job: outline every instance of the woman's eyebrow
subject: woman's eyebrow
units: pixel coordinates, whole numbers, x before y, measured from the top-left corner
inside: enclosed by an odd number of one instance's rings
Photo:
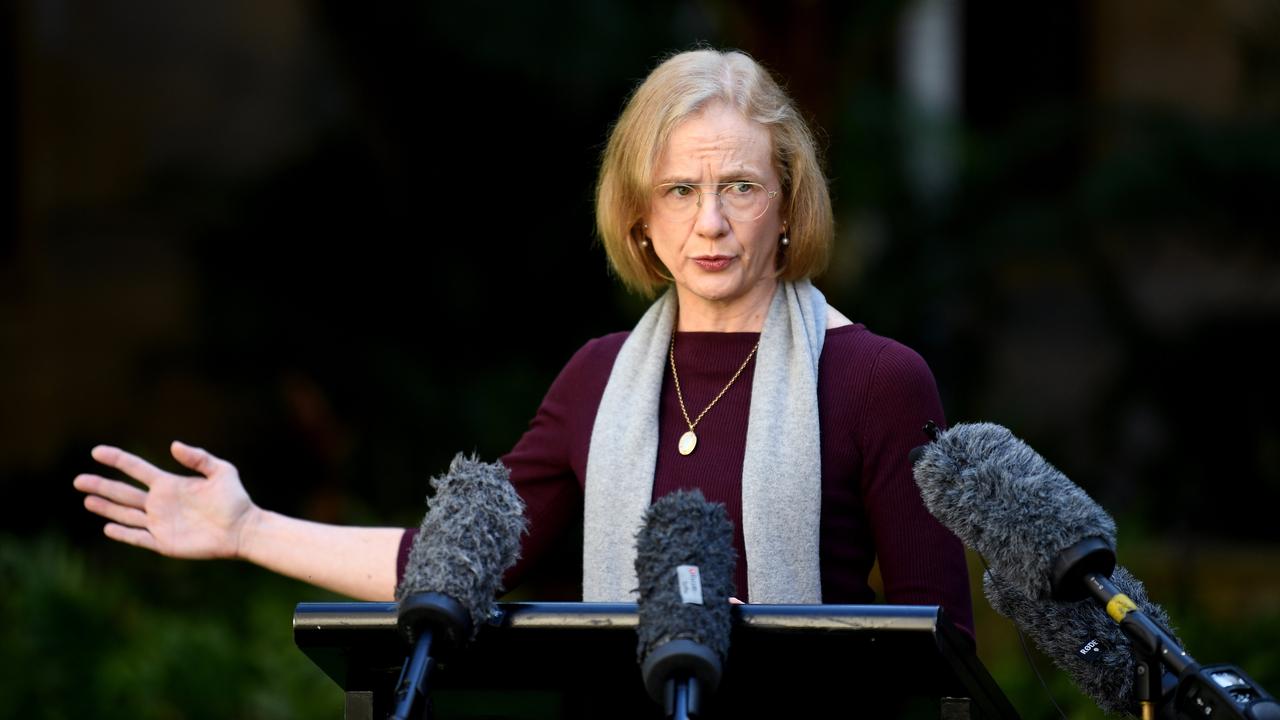
[[[738,180],[759,181],[761,174],[752,170],[740,167],[723,170],[716,177],[715,184],[721,184]],[[695,185],[704,184],[700,180],[694,179],[686,175],[669,175],[659,180],[655,185],[676,184],[684,184]]]

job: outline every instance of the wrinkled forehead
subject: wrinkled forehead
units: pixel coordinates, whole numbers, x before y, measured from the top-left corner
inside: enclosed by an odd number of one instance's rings
[[[777,177],[774,157],[772,135],[766,126],[748,118],[735,108],[720,101],[714,101],[687,116],[674,125],[656,155],[654,166],[654,179],[684,177],[695,179],[703,174],[743,173],[760,176],[763,180]]]

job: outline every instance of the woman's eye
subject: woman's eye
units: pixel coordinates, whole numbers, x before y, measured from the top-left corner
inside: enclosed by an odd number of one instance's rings
[[[690,185],[678,184],[677,185],[673,185],[667,190],[668,194],[674,197],[681,198],[687,197],[693,193],[693,189]]]
[[[727,189],[732,193],[741,195],[750,194],[755,188],[755,184],[748,182],[737,182],[729,185]]]

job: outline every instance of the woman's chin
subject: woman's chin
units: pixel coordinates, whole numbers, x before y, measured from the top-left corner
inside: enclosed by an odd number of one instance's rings
[[[730,305],[738,301],[746,299],[759,284],[746,284],[740,276],[721,276],[696,278],[681,284],[684,295],[715,305]]]
[[[710,303],[721,304],[730,302],[744,294],[743,289],[738,283],[722,282],[694,282],[686,285],[684,289],[695,298]]]

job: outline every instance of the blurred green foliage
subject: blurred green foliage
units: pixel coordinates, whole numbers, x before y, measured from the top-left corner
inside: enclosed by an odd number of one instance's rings
[[[0,613],[10,624],[0,648],[0,717],[179,719],[340,717],[343,693],[292,644],[292,607],[303,599],[330,599],[306,586],[230,563],[185,563],[165,561],[129,548],[99,548],[95,557],[54,534],[25,538],[0,535]]]

